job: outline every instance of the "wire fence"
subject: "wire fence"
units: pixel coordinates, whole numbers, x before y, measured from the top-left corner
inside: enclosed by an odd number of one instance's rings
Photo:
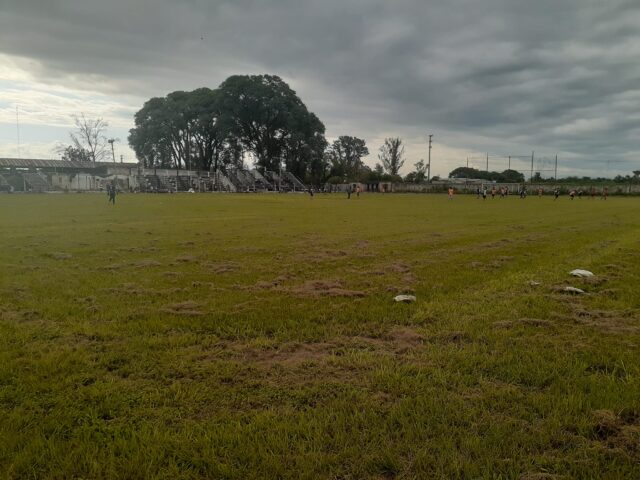
[[[502,172],[506,170],[513,170],[523,173],[527,179],[536,178],[548,179],[557,177],[558,161],[556,155],[536,156],[535,153],[529,155],[504,155],[488,154],[481,156],[473,156],[467,157],[466,166],[477,170],[491,172]]]

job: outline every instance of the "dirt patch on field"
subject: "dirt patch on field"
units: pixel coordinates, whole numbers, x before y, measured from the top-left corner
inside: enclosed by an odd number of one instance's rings
[[[617,264],[607,264],[602,266],[603,270],[607,271],[608,272],[618,272],[626,269],[622,266]]]
[[[640,414],[637,410],[631,409],[625,409],[617,414],[610,410],[597,410],[593,412],[594,423],[591,433],[592,439],[599,442],[606,448],[621,451],[635,459],[640,460]]]
[[[614,299],[618,297],[620,293],[620,289],[610,288],[608,289],[604,289],[599,291],[598,293],[603,296]]]
[[[391,330],[387,337],[391,341],[392,347],[395,353],[400,354],[413,350],[423,345],[425,341],[425,337],[414,329],[409,327],[398,327],[392,330]]]
[[[153,259],[143,259],[133,264],[134,268],[139,268],[158,267],[163,265],[159,262]]]
[[[497,321],[492,324],[494,328],[505,329],[509,329],[514,328],[520,325],[535,327],[544,327],[549,328],[554,327],[554,323],[548,320],[532,318],[522,318],[515,320],[511,320]]]
[[[450,331],[446,332],[442,332],[429,337],[428,341],[432,343],[447,344],[451,344],[460,345],[472,342],[472,338],[467,332],[459,331]]]
[[[349,253],[343,250],[324,250],[322,251],[314,252],[298,255],[299,259],[305,262],[314,263],[321,263],[327,261],[333,261],[345,258],[349,256]]]
[[[599,286],[607,282],[608,278],[605,276],[594,276],[592,277],[586,277],[578,278],[577,280],[580,284],[584,285],[593,286]]]
[[[167,277],[177,277],[182,276],[182,274],[181,272],[171,271],[165,271],[160,274]]]
[[[92,304],[96,302],[97,301],[96,297],[92,296],[88,296],[86,297],[78,297],[73,300],[77,303],[84,304]]]
[[[225,262],[221,263],[208,263],[203,266],[213,274],[222,274],[234,272],[238,270],[238,264],[231,262]]]
[[[503,329],[509,329],[514,327],[514,322],[509,320],[503,320],[505,321],[501,321],[493,322],[492,325],[494,328]]]
[[[197,261],[197,258],[191,255],[181,255],[177,257],[174,260],[175,263],[192,263]]]
[[[287,292],[301,296],[318,296],[341,297],[363,297],[367,294],[363,291],[346,289],[341,281],[323,280],[318,280],[314,281],[308,281],[301,285],[286,289]]]
[[[389,355],[402,355],[423,345],[425,340],[424,336],[409,327],[399,326],[380,337],[345,336],[335,338],[326,342],[308,343],[294,342],[268,348],[255,348],[238,345],[229,347],[232,354],[241,357],[244,361],[266,366],[280,365],[289,367],[301,365],[305,363],[325,363],[331,357],[341,357],[351,351],[371,351]]]
[[[277,364],[293,366],[306,362],[317,362],[326,359],[337,346],[331,343],[291,343],[283,345],[276,349],[243,349],[238,352],[245,361],[261,364],[269,366]]]
[[[248,289],[258,290],[275,289],[279,289],[286,282],[292,278],[295,278],[290,275],[285,274],[277,277],[272,280],[264,280],[258,281],[251,287]]]
[[[155,290],[145,288],[138,284],[132,283],[124,283],[115,287],[104,289],[108,293],[136,295],[153,295],[159,293]]]
[[[147,253],[156,252],[158,249],[155,247],[122,247],[117,249],[120,251],[124,251],[134,253]]]
[[[64,252],[51,252],[45,255],[49,257],[56,260],[64,260],[72,258],[72,254]]]
[[[408,273],[411,271],[410,267],[403,263],[393,263],[388,267],[388,271],[395,273]]]
[[[496,259],[490,262],[485,262],[473,261],[468,264],[469,268],[476,270],[489,271],[498,269],[504,266],[505,263],[509,261],[512,257],[497,257]]]
[[[501,239],[496,241],[492,242],[483,243],[483,244],[476,245],[475,249],[485,251],[483,250],[492,249],[496,249],[504,246],[512,242],[510,239]]]
[[[396,295],[403,294],[407,294],[411,295],[415,294],[415,290],[413,287],[409,286],[390,286],[386,288],[386,291]]]
[[[0,307],[0,319],[4,321],[19,322],[17,323],[40,321],[41,317],[40,313],[34,310],[12,310],[4,307]]]
[[[113,264],[105,265],[98,268],[102,270],[113,271],[121,270],[127,268],[126,264],[119,263],[115,263]]]
[[[552,321],[542,319],[530,318],[521,318],[516,321],[516,323],[523,325],[531,326],[536,327],[552,327],[553,325]]]
[[[578,305],[574,307],[573,316],[573,321],[578,324],[596,328],[609,333],[626,334],[635,334],[640,333],[640,318],[632,312],[596,310],[590,310]]]
[[[175,303],[166,305],[160,309],[161,312],[168,313],[185,316],[201,316],[206,313],[201,309],[201,305],[195,302],[191,301],[185,301],[183,302]]]
[[[518,477],[518,480],[558,480],[565,479],[566,477],[548,473],[524,473]]]

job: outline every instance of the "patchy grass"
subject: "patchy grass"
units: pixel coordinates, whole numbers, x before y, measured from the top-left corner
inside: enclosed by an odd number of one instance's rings
[[[477,200],[473,197],[366,195],[348,201],[343,196],[265,195],[122,195],[114,208],[98,195],[1,196],[0,202],[0,470],[2,478],[639,478],[640,466],[640,202],[636,199],[557,201],[547,198]],[[576,267],[592,270],[597,277],[577,280],[567,273]],[[396,293],[416,294],[416,304],[395,304]],[[584,289],[584,295],[565,294],[566,285]]]

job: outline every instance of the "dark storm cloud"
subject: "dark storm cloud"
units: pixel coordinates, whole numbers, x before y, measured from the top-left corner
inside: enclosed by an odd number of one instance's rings
[[[291,83],[306,103],[324,120],[331,135],[346,133],[379,138],[389,132],[416,139],[429,128],[443,142],[469,149],[538,149],[580,159],[635,159],[640,132],[638,110],[640,39],[636,31],[640,21],[640,4],[636,1],[556,0],[525,1],[501,0],[452,0],[448,2],[358,0],[313,2],[296,0],[173,1],[167,0],[51,0],[47,2],[4,0],[0,18],[0,52],[36,62],[30,67],[40,78],[79,86],[98,85],[104,90],[135,95],[141,100],[173,90],[217,85],[232,73],[275,73]]]

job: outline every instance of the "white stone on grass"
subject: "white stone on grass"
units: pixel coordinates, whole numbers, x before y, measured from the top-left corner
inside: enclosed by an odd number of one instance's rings
[[[567,286],[563,288],[564,293],[565,292],[575,294],[583,294],[587,293],[583,290],[578,288]]]
[[[580,269],[575,269],[570,272],[569,271],[570,275],[577,277],[591,277],[595,275],[591,272],[586,270]]]
[[[416,297],[412,295],[399,295],[393,298],[396,302],[411,303],[415,302],[416,301]]]

